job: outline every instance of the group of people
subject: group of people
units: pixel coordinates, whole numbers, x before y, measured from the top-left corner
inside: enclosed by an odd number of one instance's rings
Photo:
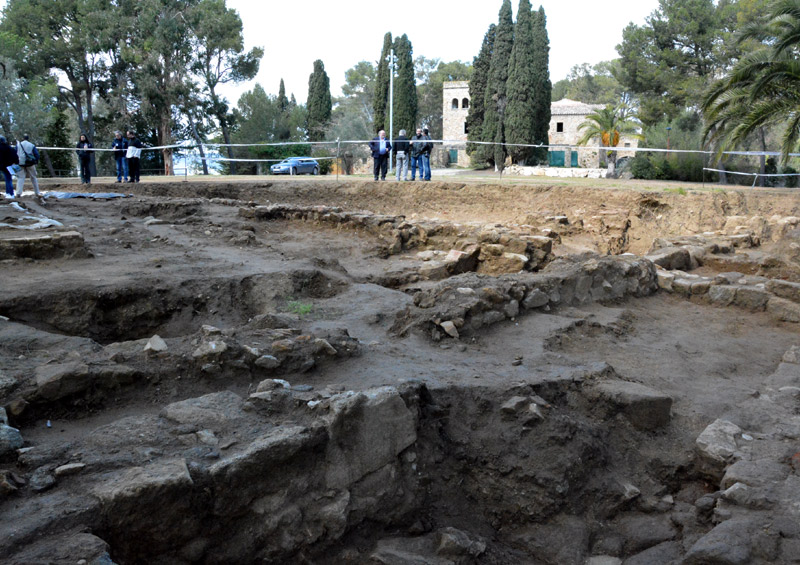
[[[384,130],[380,130],[377,135],[369,144],[374,162],[373,169],[374,180],[386,180],[390,155],[394,152],[396,160],[396,181],[415,181],[417,177],[417,169],[419,169],[419,179],[425,181],[431,181],[430,155],[433,148],[433,144],[427,128],[417,128],[416,133],[410,140],[406,137],[406,131],[401,129],[398,136],[393,143],[386,139],[386,134]],[[407,178],[409,167],[411,171],[411,179]]]
[[[125,139],[120,131],[115,131],[115,138],[111,144],[116,165],[117,183],[125,182],[135,183],[140,181],[140,161],[142,145],[133,131],[128,130]],[[80,175],[82,184],[91,184],[91,154],[94,147],[86,135],[81,134],[76,147],[76,152],[78,156],[80,165]]]
[[[0,136],[0,165],[5,181],[5,194],[8,199],[22,196],[26,177],[30,178],[36,196],[41,199],[36,169],[39,159],[38,149],[30,140],[30,136],[26,133],[14,148],[4,136]],[[126,182],[136,183],[140,181],[140,161],[142,144],[131,130],[127,132],[127,139],[124,139],[121,132],[117,131],[111,145],[116,163],[117,183]],[[91,184],[91,154],[94,147],[86,135],[81,134],[76,149],[79,160],[82,184]],[[16,195],[13,181],[14,173],[17,177]]]
[[[5,193],[7,198],[14,198],[15,194],[12,175],[12,170],[16,172],[17,178],[17,198],[23,194],[25,178],[30,177],[36,197],[41,199],[36,170],[36,165],[39,159],[39,153],[37,148],[30,140],[29,134],[25,134],[22,140],[17,143],[16,148],[12,148],[4,136],[0,136],[0,168],[4,174],[5,184]]]

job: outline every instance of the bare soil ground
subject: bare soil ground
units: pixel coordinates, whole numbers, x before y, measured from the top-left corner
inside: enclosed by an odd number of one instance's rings
[[[0,401],[7,423],[0,438],[0,560],[11,563],[600,563],[790,563],[800,559],[799,503],[800,433],[800,289],[800,197],[796,192],[685,187],[600,181],[517,181],[471,176],[424,183],[369,182],[357,179],[217,179],[92,186],[97,191],[124,189],[129,198],[0,202]],[[651,254],[667,248],[687,261],[670,265]],[[44,190],[73,190],[75,185],[50,183]],[[27,229],[45,217],[58,226]]]

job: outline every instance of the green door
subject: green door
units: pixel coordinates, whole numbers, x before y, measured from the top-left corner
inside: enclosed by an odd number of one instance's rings
[[[449,150],[449,162],[455,164],[457,164],[458,160],[458,150]]]
[[[552,167],[564,167],[565,163],[565,151],[549,151],[549,165]]]
[[[571,151],[571,167],[578,167],[578,154],[576,150]]]

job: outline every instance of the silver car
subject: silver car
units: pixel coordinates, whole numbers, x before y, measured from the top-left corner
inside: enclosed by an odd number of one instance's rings
[[[272,174],[287,174],[291,175],[304,174],[309,174],[318,175],[320,171],[318,162],[314,158],[300,157],[292,157],[286,159],[279,163],[271,166],[270,170]]]

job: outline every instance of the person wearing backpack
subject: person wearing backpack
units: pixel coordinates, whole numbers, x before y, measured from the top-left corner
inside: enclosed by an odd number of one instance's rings
[[[76,146],[76,152],[78,156],[80,165],[80,175],[82,184],[91,184],[91,151],[88,150],[93,148],[93,144],[88,139],[86,135],[81,134],[78,142]]]
[[[4,136],[0,136],[0,168],[4,174],[5,182],[5,190],[7,198],[14,198],[14,189],[11,171],[8,168],[18,163],[18,159],[16,151],[8,143]]]
[[[17,197],[21,197],[24,190],[24,183],[26,176],[30,176],[36,197],[41,198],[37,176],[36,169],[39,159],[39,153],[36,147],[29,139],[29,134],[25,134],[22,141],[17,144],[17,153],[19,161],[20,169],[17,174],[18,178],[17,189]]]

